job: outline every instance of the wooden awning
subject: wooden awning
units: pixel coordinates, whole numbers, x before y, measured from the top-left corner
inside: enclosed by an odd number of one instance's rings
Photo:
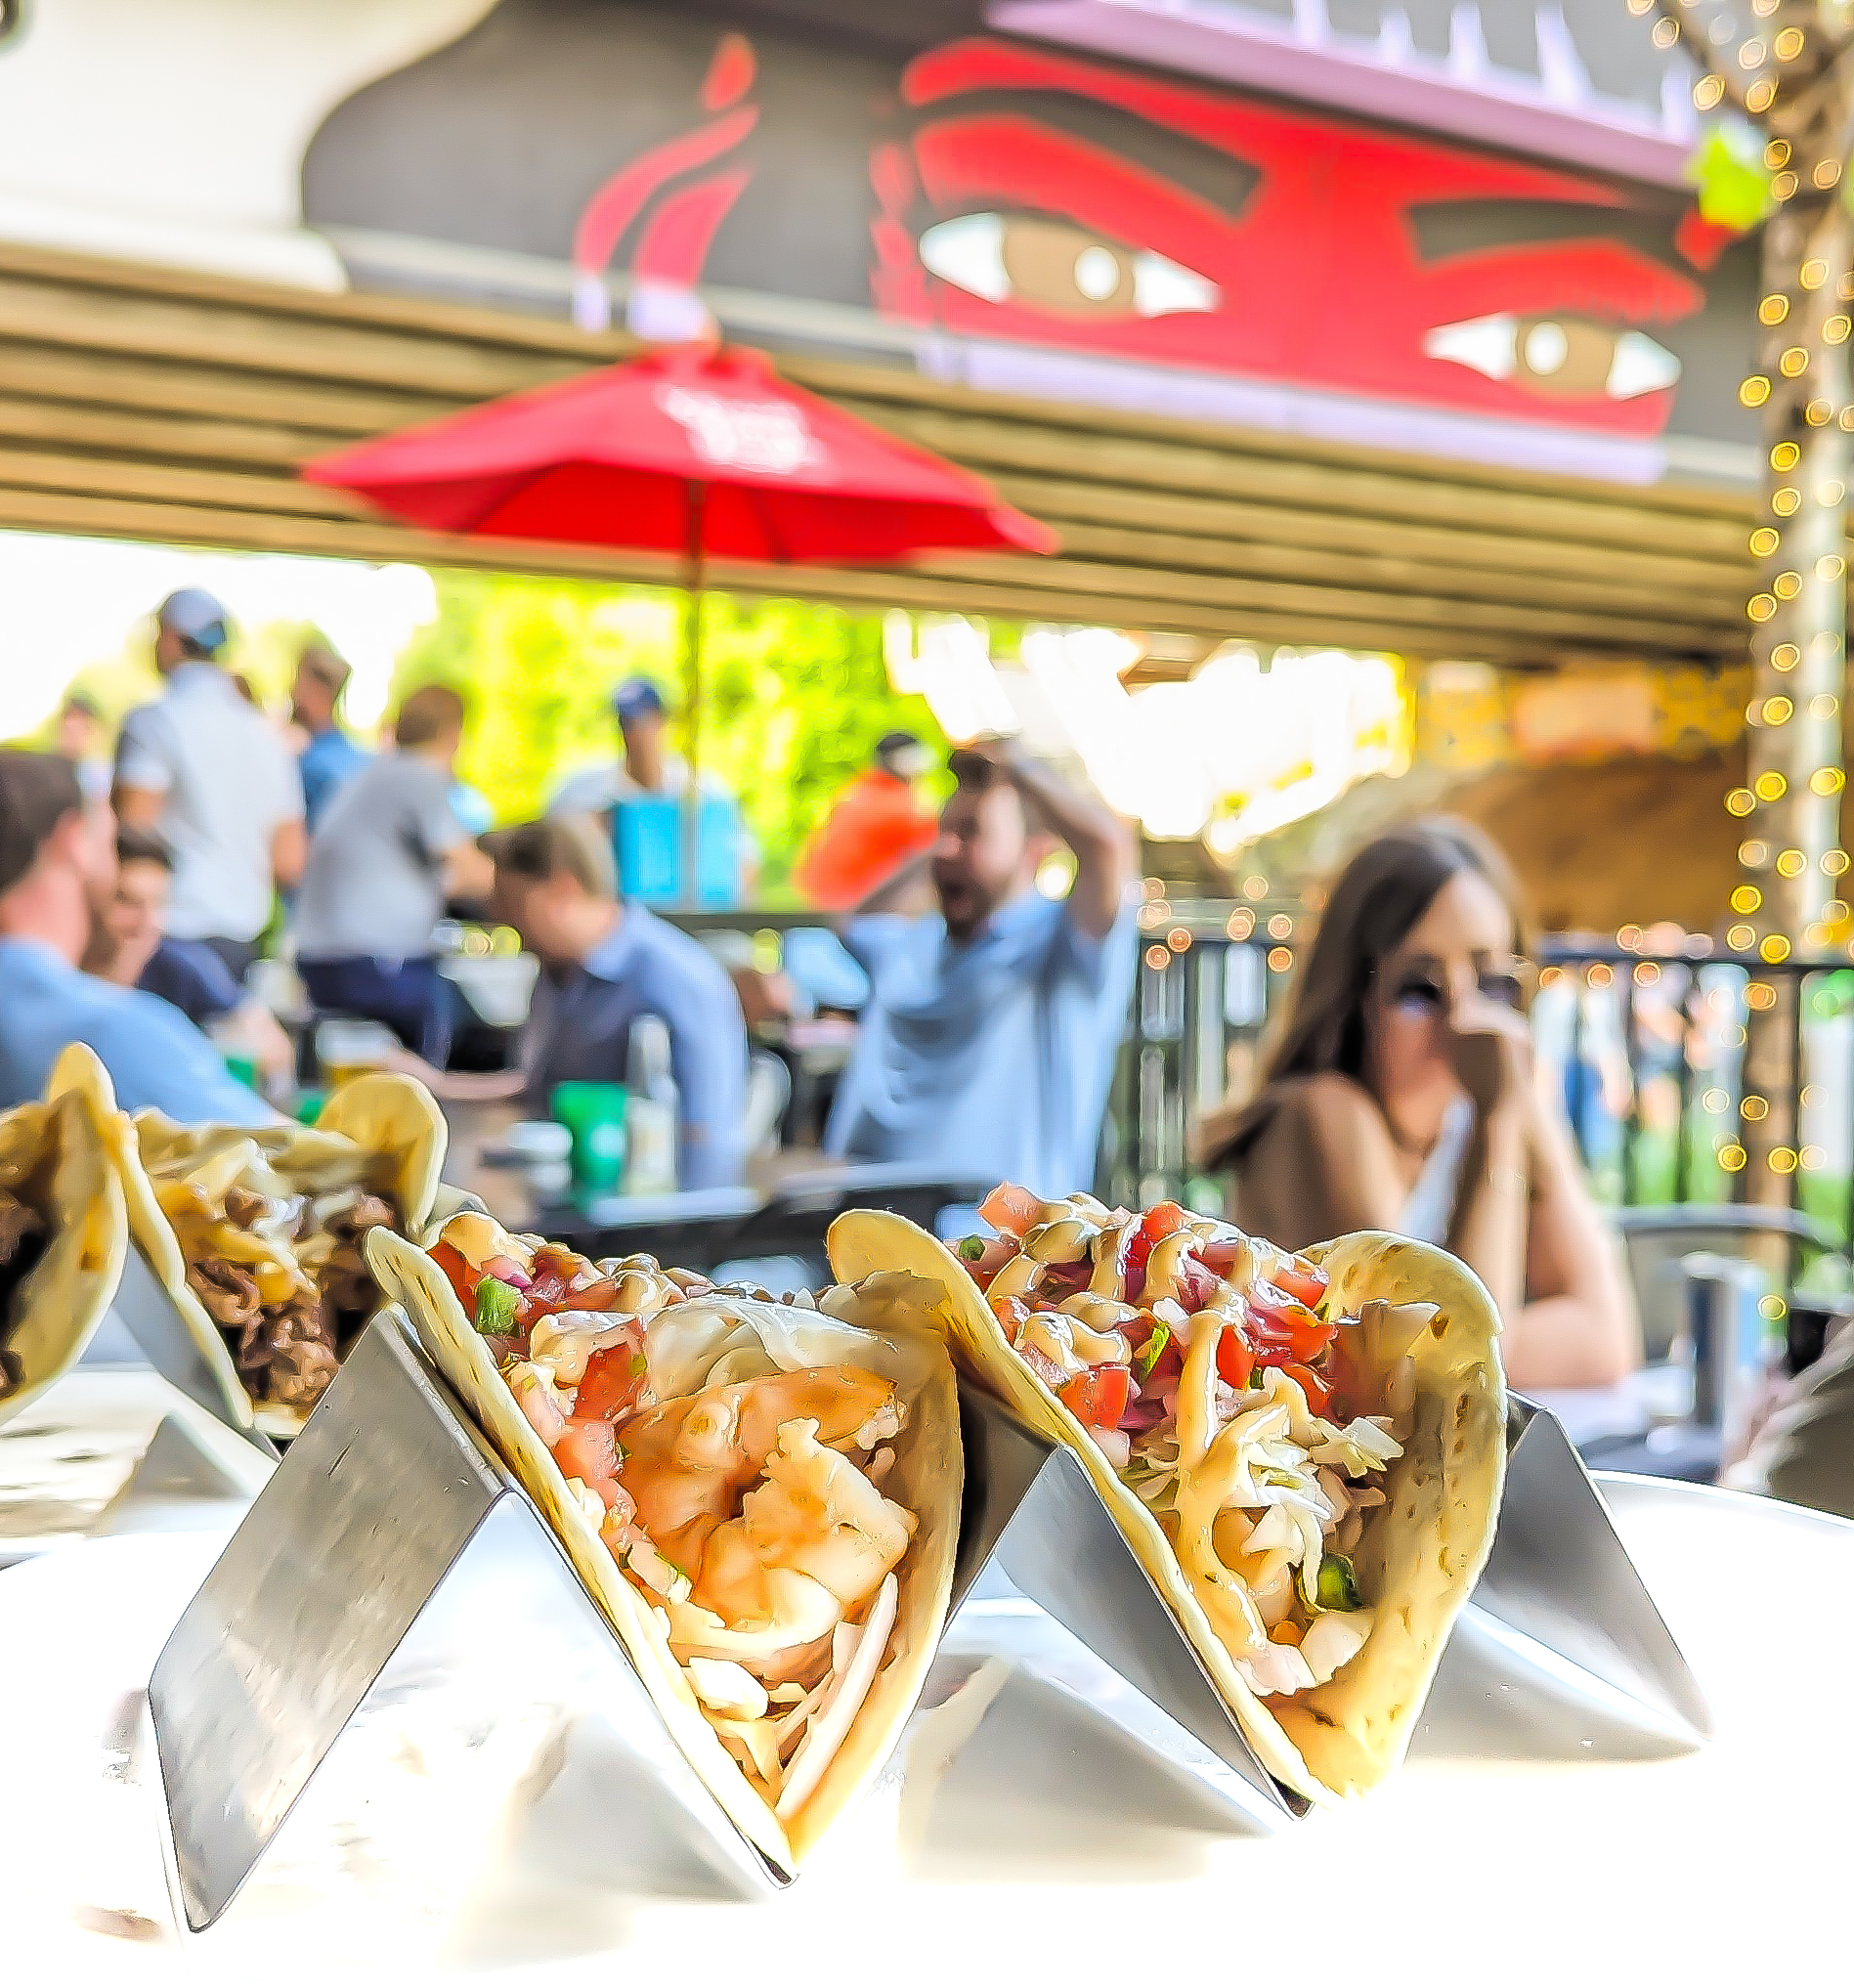
[[[951,554],[896,570],[715,569],[716,585],[873,607],[895,606],[1511,663],[1737,658],[1745,649],[1744,602],[1754,589],[1749,495],[1629,490],[1048,402],[986,395],[894,370],[787,355],[781,362],[793,378],[990,477],[1008,498],[1057,528],[1065,549],[1054,560]],[[299,482],[297,465],[323,450],[624,356],[628,342],[512,313],[379,295],[326,296],[230,279],[0,246],[0,527],[633,580],[674,578],[652,561],[425,536],[368,516],[357,500]]]

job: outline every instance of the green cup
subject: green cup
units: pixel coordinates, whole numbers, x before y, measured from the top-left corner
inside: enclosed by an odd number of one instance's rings
[[[301,1124],[312,1127],[317,1123],[328,1093],[323,1088],[310,1088],[299,1093],[291,1109],[291,1115]]]
[[[614,1192],[620,1186],[624,1175],[626,1152],[625,1125],[626,1090],[620,1084],[569,1081],[555,1086],[550,1099],[552,1118],[567,1128],[571,1137],[570,1169],[575,1189],[583,1192]]]

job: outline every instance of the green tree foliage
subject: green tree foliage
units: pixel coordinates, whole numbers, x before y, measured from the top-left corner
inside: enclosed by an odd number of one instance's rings
[[[621,678],[639,673],[659,683],[671,710],[681,711],[682,597],[663,589],[441,572],[438,619],[410,643],[394,673],[394,701],[426,681],[452,682],[468,696],[473,713],[457,770],[506,823],[536,814],[567,772],[614,756],[619,746],[608,699]],[[946,742],[924,699],[896,695],[887,684],[880,619],[794,601],[711,595],[705,601],[698,761],[733,790],[763,854],[762,895],[788,899],[787,879],[808,834],[841,787],[870,764],[876,741],[887,730],[907,729],[943,754]]]

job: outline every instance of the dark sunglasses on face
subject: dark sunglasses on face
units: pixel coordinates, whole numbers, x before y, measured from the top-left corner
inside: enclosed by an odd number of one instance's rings
[[[1452,999],[1447,989],[1434,973],[1421,970],[1414,970],[1398,980],[1389,992],[1392,1007],[1412,1007],[1445,1015],[1452,1007]],[[1476,976],[1477,987],[1483,998],[1517,1011],[1524,1006],[1526,990],[1522,975],[1511,970],[1484,969]]]

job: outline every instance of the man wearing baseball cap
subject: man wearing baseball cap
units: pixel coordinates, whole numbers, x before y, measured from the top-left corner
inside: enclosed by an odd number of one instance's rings
[[[549,815],[604,813],[622,801],[648,797],[679,799],[688,791],[688,763],[663,744],[668,714],[663,693],[647,678],[632,675],[620,683],[613,692],[611,706],[620,727],[624,753],[620,758],[585,768],[566,778],[547,806]],[[705,791],[714,789],[714,783],[705,774],[702,783]]]
[[[232,1078],[206,1037],[176,1009],[152,994],[105,982],[78,970],[115,883],[114,831],[108,806],[86,806],[74,768],[59,755],[0,751],[0,1110],[40,1097],[58,1055],[71,1040],[87,1042],[108,1067],[120,1104],[131,1111],[152,1105],[178,1121],[257,1125],[276,1118],[262,1100]]]
[[[283,740],[219,665],[231,633],[225,607],[205,589],[189,586],[169,595],[157,611],[154,661],[167,685],[160,699],[130,713],[122,727],[115,765],[114,803],[124,827],[154,831],[174,854],[169,931],[177,939],[205,942],[241,981],[271,916],[274,888],[297,882],[305,854],[303,791],[298,768]]]

